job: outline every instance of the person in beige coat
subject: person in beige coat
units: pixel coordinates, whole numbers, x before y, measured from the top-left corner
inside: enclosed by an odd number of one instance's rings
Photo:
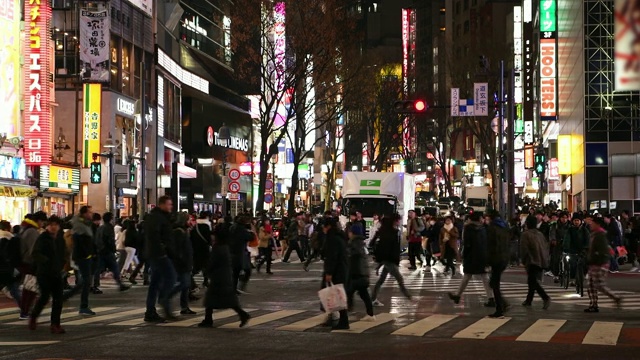
[[[522,233],[520,240],[520,253],[522,261],[526,268],[528,280],[528,293],[526,299],[522,305],[529,308],[532,304],[534,294],[536,291],[543,300],[543,309],[548,309],[550,304],[550,298],[541,285],[540,280],[542,276],[543,269],[548,268],[549,262],[549,251],[546,245],[546,240],[544,235],[537,228],[537,221],[535,217],[529,216],[526,220],[526,226],[527,230]]]
[[[456,269],[455,271],[454,259],[459,259],[458,243],[459,235],[457,228],[454,225],[451,217],[447,217],[443,226],[440,231],[439,238],[440,244],[440,248],[442,252],[442,261],[445,266],[444,274],[447,274],[450,268],[452,276],[455,275]]]

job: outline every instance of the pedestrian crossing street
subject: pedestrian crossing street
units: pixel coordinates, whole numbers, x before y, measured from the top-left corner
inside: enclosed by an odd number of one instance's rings
[[[614,346],[625,345],[639,346],[640,328],[620,322],[610,321],[578,321],[559,319],[526,319],[505,317],[501,319],[481,318],[456,314],[427,314],[415,320],[415,314],[377,313],[375,321],[359,320],[357,316],[351,315],[350,330],[332,330],[322,325],[326,319],[326,314],[305,310],[284,310],[244,309],[253,316],[246,328],[240,329],[234,310],[221,310],[214,313],[214,328],[226,331],[247,331],[247,329],[270,330],[289,332],[329,332],[338,334],[382,334],[400,337],[419,337],[510,341]],[[69,332],[80,331],[82,326],[101,326],[134,328],[151,327],[167,328],[174,331],[178,328],[195,328],[202,319],[203,308],[195,309],[199,315],[193,316],[180,316],[177,321],[158,324],[143,322],[144,308],[122,308],[114,306],[94,307],[98,315],[91,317],[79,317],[76,308],[64,308],[62,318],[62,324]],[[14,309],[1,309],[0,314],[0,326],[27,326],[26,321],[16,321],[17,315]],[[47,325],[50,309],[46,309],[39,320],[39,324]]]

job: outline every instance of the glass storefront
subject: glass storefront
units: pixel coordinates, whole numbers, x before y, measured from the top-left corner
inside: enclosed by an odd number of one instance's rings
[[[72,214],[72,202],[71,197],[67,196],[54,196],[41,198],[37,199],[36,204],[36,208],[43,211],[49,215],[55,215],[62,218]]]
[[[29,197],[14,197],[0,196],[0,220],[8,221],[13,225],[19,225],[27,214],[29,213]]]

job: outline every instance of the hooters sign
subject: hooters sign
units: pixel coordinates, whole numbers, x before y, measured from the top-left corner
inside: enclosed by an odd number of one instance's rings
[[[557,120],[557,88],[557,24],[556,15],[557,5],[555,0],[541,0],[540,5],[540,82],[541,89],[540,98],[540,114],[541,120],[552,121]]]
[[[25,0],[25,66],[25,102],[24,117],[25,121],[24,136],[24,146],[26,165],[50,165],[52,153],[51,138],[50,87],[50,62],[49,57],[50,37],[50,22],[52,14],[50,2],[45,0]]]

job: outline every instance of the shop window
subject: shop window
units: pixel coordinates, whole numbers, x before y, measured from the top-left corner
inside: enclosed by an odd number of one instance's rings
[[[586,166],[601,166],[608,165],[608,158],[607,143],[586,143]]]
[[[131,84],[131,68],[130,64],[131,56],[130,52],[131,50],[131,44],[124,42],[122,48],[122,57],[121,62],[122,62],[121,66],[122,72],[122,93],[131,96],[133,95]]]
[[[119,67],[121,62],[120,49],[120,42],[118,38],[112,37],[110,40],[110,57],[111,69],[110,67],[111,75],[111,87],[114,89],[118,89],[118,85],[120,84],[120,78],[119,73],[120,75]]]
[[[78,208],[82,206],[87,205],[88,201],[88,194],[89,188],[87,183],[81,183],[80,188],[80,190],[76,197],[76,208]]]

